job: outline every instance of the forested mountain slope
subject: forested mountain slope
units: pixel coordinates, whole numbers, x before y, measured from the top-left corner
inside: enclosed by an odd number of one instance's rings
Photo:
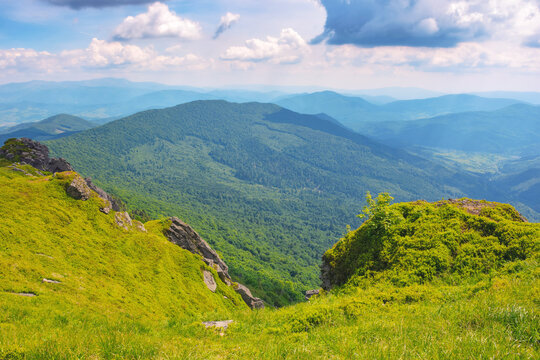
[[[24,137],[31,138],[35,140],[48,140],[72,134],[76,132],[92,128],[98,125],[81,118],[66,114],[59,114],[40,121],[31,123],[25,123],[4,129],[0,131],[0,142],[2,145],[6,139],[13,138],[19,138]]]
[[[344,224],[357,222],[354,217],[362,205],[365,191],[390,191],[400,200],[423,198],[431,200],[465,195],[482,196],[486,186],[479,177],[456,172],[375,142],[321,117],[298,114],[275,105],[254,103],[236,104],[219,101],[198,101],[166,109],[145,111],[75,135],[47,143],[54,153],[69,160],[75,168],[127,202],[132,209],[143,209],[152,217],[171,215],[179,216],[195,227],[223,256],[232,274],[248,285],[255,294],[274,304],[281,304],[301,299],[303,290],[318,286],[318,268],[320,256],[342,232]]]

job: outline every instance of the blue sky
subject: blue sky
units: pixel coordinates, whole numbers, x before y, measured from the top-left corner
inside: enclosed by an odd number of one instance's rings
[[[495,90],[540,91],[540,0],[227,0],[172,0],[160,2],[141,0],[0,0],[0,83],[34,80],[74,80],[104,77],[121,77],[136,81],[153,81],[171,84],[214,87],[264,84],[276,86],[310,86],[339,89],[361,89],[394,86],[413,86],[448,92]]]

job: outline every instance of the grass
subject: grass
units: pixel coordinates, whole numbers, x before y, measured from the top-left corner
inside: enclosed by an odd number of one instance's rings
[[[0,169],[0,342],[0,359],[441,359],[536,359],[540,357],[540,270],[537,251],[527,258],[508,261],[490,272],[462,278],[453,283],[436,278],[427,283],[398,286],[387,280],[358,282],[355,286],[345,286],[312,298],[309,302],[278,308],[250,311],[232,290],[218,281],[218,291],[212,294],[203,284],[201,270],[207,268],[198,257],[168,242],[161,232],[168,222],[158,220],[145,223],[148,234],[134,230],[126,231],[113,224],[114,215],[99,213],[100,199],[75,200],[66,196],[64,186],[73,175],[31,177],[4,167]],[[228,330],[205,329],[201,321],[234,319]],[[43,278],[58,280],[60,284],[42,283]],[[38,295],[26,297],[13,294],[24,292]]]
[[[3,321],[0,354],[21,354],[21,358],[29,359],[58,358],[149,359],[384,359],[536,359],[540,354],[539,313],[537,308],[540,304],[538,263],[522,261],[520,273],[507,274],[503,273],[491,278],[487,277],[475,284],[448,286],[436,284],[397,288],[389,284],[383,284],[345,294],[327,294],[304,304],[252,312],[241,311],[231,314],[234,321],[224,334],[212,329],[205,329],[199,322],[175,320],[152,322],[123,319],[108,321],[98,316],[76,313],[69,317],[49,316],[45,322],[6,325]]]

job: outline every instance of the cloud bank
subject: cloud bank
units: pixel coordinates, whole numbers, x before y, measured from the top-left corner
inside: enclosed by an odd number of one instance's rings
[[[74,9],[78,9],[92,7],[97,8],[119,6],[126,5],[130,5],[151,3],[156,0],[41,0],[53,5],[63,6],[67,6]]]
[[[236,46],[230,47],[219,57],[223,60],[232,61],[257,62],[268,61],[278,64],[291,64],[300,62],[305,53],[309,52],[309,48],[306,42],[296,31],[291,28],[286,28],[281,31],[279,38],[269,36],[265,39],[251,39],[246,41],[244,46]]]
[[[137,71],[172,69],[180,70],[185,69],[194,70],[207,68],[212,62],[190,53],[183,56],[171,56],[159,54],[151,47],[141,47],[134,45],[97,39],[93,38],[88,47],[84,49],[65,50],[59,53],[41,52],[31,49],[19,48],[0,50],[0,70],[5,71],[48,73],[58,73],[68,71],[72,69],[113,69],[124,68]]]
[[[147,12],[134,16],[128,16],[115,30],[113,35],[115,40],[127,40],[145,38],[174,37],[184,40],[193,40],[201,37],[201,26],[196,22],[180,17],[166,5],[157,1],[149,6]]]
[[[223,32],[231,28],[233,24],[235,24],[240,19],[240,15],[228,12],[223,16],[221,18],[220,23],[213,37],[213,39],[217,39]]]
[[[342,0],[320,0],[327,12],[327,17],[323,33],[314,39],[312,43],[318,43],[326,40],[327,43],[336,45],[351,44],[363,47],[393,46],[430,47],[455,47],[458,43],[486,39],[490,34],[490,26],[499,21],[505,20],[500,18],[501,14],[496,14],[492,11],[494,6],[503,1],[496,0],[470,0],[466,1],[458,0]]]

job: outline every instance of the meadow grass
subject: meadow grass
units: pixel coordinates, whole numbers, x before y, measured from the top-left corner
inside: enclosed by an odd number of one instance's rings
[[[359,281],[313,298],[309,301],[277,309],[249,310],[234,291],[219,281],[216,293],[209,292],[202,280],[202,268],[212,271],[196,256],[168,242],[162,232],[168,221],[146,222],[147,233],[131,229],[127,231],[115,225],[112,214],[99,213],[100,199],[93,197],[87,201],[73,200],[66,195],[64,187],[74,174],[62,174],[32,177],[6,168],[0,170],[0,359],[538,359],[540,355],[540,272],[537,252],[525,259],[516,259],[488,272],[452,281],[441,279],[399,286],[389,279]],[[226,331],[203,327],[202,320],[235,320]],[[43,282],[44,278],[61,282],[57,284]],[[37,295],[21,297],[21,293]]]

